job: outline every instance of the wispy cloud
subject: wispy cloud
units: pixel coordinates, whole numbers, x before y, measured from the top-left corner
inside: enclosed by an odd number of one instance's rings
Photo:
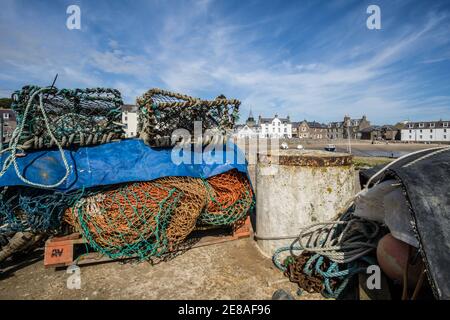
[[[109,6],[104,1],[97,4],[81,3],[84,32],[70,31],[57,25],[65,23],[64,1],[58,4],[63,9],[61,17],[55,10],[48,14],[49,25],[40,23],[41,28],[35,29],[36,17],[31,13],[40,8],[7,2],[0,17],[0,35],[4,40],[0,46],[0,94],[4,94],[6,88],[33,82],[41,84],[49,81],[55,73],[60,73],[61,86],[113,86],[121,90],[127,102],[133,102],[135,97],[156,86],[189,94],[210,98],[222,93],[242,100],[243,119],[251,107],[255,114],[270,115],[275,113],[286,114],[297,120],[305,118],[322,121],[336,120],[347,114],[358,116],[365,114],[376,123],[387,123],[409,118],[414,119],[450,118],[450,41],[448,37],[450,14],[443,1],[432,5],[424,2],[417,4],[405,1],[381,1],[383,30],[370,31],[365,26],[367,4],[359,1],[351,2],[308,1],[299,5],[282,2],[197,1],[170,3],[160,2],[115,2]],[[33,16],[20,26],[17,20],[24,12]],[[409,9],[410,15],[405,15],[405,8]],[[45,4],[53,9],[53,3]]]

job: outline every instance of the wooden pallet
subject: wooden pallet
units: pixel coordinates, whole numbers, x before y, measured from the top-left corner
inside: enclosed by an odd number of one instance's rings
[[[62,267],[75,264],[80,265],[113,261],[112,259],[97,252],[92,252],[86,253],[86,240],[78,233],[74,233],[70,235],[62,237],[55,237],[48,240],[45,245],[44,262],[44,267]],[[196,248],[240,239],[250,237],[251,233],[251,226],[250,219],[248,216],[244,223],[237,226],[225,228],[218,228],[203,230],[195,230],[188,239],[198,239],[198,241],[189,248]],[[119,260],[134,258],[132,257],[127,257]]]

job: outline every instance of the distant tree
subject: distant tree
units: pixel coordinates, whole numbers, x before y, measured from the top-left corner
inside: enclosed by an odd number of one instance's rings
[[[11,103],[12,103],[12,99],[10,98],[0,98],[0,108],[5,109],[10,109]]]

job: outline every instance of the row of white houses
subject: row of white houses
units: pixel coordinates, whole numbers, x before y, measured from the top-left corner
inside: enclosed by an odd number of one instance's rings
[[[410,142],[450,142],[450,121],[441,121],[427,122],[407,122],[401,130],[401,141]]]

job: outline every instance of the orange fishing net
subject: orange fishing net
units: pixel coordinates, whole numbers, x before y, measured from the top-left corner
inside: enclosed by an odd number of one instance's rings
[[[142,182],[123,185],[93,192],[79,199],[74,206],[66,211],[64,220],[82,234],[93,248],[113,258],[136,255],[143,257],[156,256],[171,250],[184,241],[195,228],[197,223],[217,225],[231,225],[245,216],[253,204],[253,195],[250,184],[246,176],[235,169],[212,177],[206,180],[192,177],[166,177],[147,182]]]

